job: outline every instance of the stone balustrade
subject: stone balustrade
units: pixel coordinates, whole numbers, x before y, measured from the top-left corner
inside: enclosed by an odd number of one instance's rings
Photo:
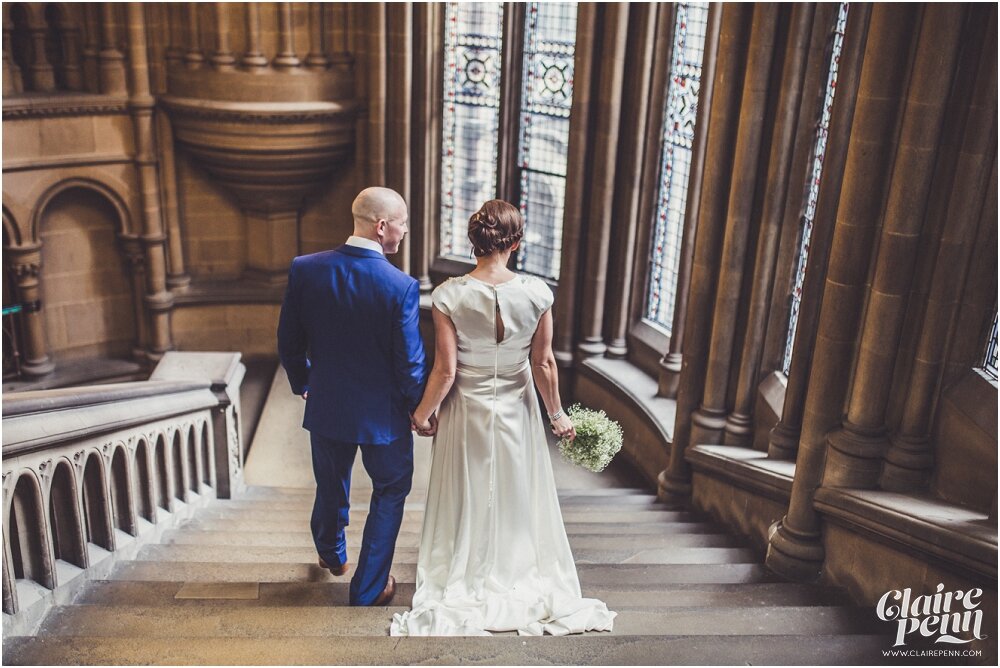
[[[215,497],[228,497],[241,487],[244,451],[239,423],[239,388],[245,371],[238,353],[170,353],[166,355],[149,381],[20,393],[3,397],[3,623],[24,632],[33,628],[51,605],[68,601],[90,579],[106,577],[116,562],[133,557],[142,545],[157,541],[163,532]]]

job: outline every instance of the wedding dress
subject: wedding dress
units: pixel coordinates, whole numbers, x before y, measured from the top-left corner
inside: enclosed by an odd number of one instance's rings
[[[592,630],[611,630],[615,616],[601,600],[582,598],[577,572],[561,515],[546,438],[546,427],[535,392],[529,359],[531,342],[540,318],[553,302],[551,289],[539,278],[522,276],[494,286],[466,275],[446,281],[432,293],[433,304],[453,321],[457,332],[457,366],[455,383],[440,407],[417,565],[416,588],[411,611],[394,615],[390,635],[490,635],[490,631],[516,631],[522,635],[561,635]]]

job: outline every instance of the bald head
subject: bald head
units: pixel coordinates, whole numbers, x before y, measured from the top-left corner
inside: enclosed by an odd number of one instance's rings
[[[367,226],[377,224],[379,220],[391,220],[406,217],[406,205],[402,197],[396,191],[383,187],[369,187],[359,192],[352,205],[352,213],[357,231],[359,224]]]
[[[361,191],[352,203],[352,213],[354,221],[354,235],[372,240],[380,244],[386,254],[397,252],[407,230],[408,213],[405,201],[396,191],[382,187],[370,187]]]

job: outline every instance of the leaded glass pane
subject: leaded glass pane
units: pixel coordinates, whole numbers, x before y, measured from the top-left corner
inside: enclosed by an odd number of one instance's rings
[[[501,3],[453,3],[446,3],[445,17],[444,74],[444,105],[442,135],[441,254],[469,259],[472,249],[467,237],[468,218],[486,201],[495,197],[501,72],[502,28],[503,7]]]
[[[825,94],[821,116],[817,127],[813,155],[813,162],[808,184],[807,202],[802,219],[802,232],[790,302],[789,320],[782,369],[785,374],[789,373],[809,253],[811,236],[828,136],[836,85],[839,62],[847,20],[849,3],[843,2],[840,6],[834,33]]]
[[[994,381],[998,381],[998,322],[997,315],[995,315],[991,332],[987,342],[987,347],[982,368]]]
[[[672,52],[673,56],[664,115],[658,203],[652,234],[649,280],[644,317],[670,335],[675,305],[678,270],[699,94],[704,46],[707,31],[708,3],[677,3]]]
[[[533,2],[526,5],[525,44],[522,76],[518,165],[520,172],[520,209],[525,220],[525,235],[517,255],[517,270],[554,279],[559,277],[565,195],[570,113],[572,102],[577,10],[576,3],[549,3]]]

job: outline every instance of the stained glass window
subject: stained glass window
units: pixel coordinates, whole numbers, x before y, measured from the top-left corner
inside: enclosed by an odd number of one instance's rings
[[[802,218],[802,232],[790,302],[789,320],[782,366],[783,372],[787,375],[790,369],[793,348],[809,252],[812,229],[818,197],[836,85],[840,57],[847,20],[849,3],[843,2],[839,4],[839,10],[833,38],[826,88],[821,116],[817,127],[813,153],[813,162],[808,184],[807,202]]]
[[[442,140],[441,255],[471,258],[471,248],[467,236],[468,219],[482,204],[496,195],[498,130],[500,98],[503,7],[501,3],[451,3],[446,4],[445,14],[444,75]]]
[[[549,3],[531,2],[526,5],[525,26],[525,41],[521,87],[520,127],[518,147],[518,158],[520,198],[519,205],[525,220],[525,235],[517,255],[517,270],[555,279],[559,276],[566,180],[569,121],[572,102],[577,10],[576,3]]]
[[[658,202],[652,235],[649,280],[645,312],[646,320],[670,334],[674,312],[680,254],[701,77],[704,46],[707,31],[708,3],[676,3],[672,57],[664,116]]]
[[[987,342],[987,346],[982,367],[985,373],[991,377],[994,381],[998,381],[998,320],[995,313],[994,321],[990,335]]]

